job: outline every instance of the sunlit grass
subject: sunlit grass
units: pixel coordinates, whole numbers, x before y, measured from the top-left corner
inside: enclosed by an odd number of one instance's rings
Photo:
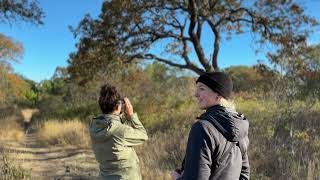
[[[31,173],[25,170],[20,166],[19,162],[17,162],[11,157],[15,157],[20,154],[17,153],[1,152],[0,157],[0,178],[6,180],[17,180],[15,179],[27,180],[31,179]]]
[[[90,142],[89,137],[87,130],[87,126],[82,123],[78,120],[70,120],[66,121],[56,120],[50,120],[46,121],[39,127],[38,138],[44,146],[45,145],[71,145],[75,146],[88,147]]]
[[[148,141],[141,146],[136,147],[140,162],[143,179],[165,180],[170,179],[170,172],[176,168],[180,167],[184,154],[186,146],[187,138],[188,133],[181,131],[177,131],[172,130],[164,132],[159,132],[150,136]]]
[[[0,140],[11,140],[18,141],[22,140],[25,136],[25,134],[20,124],[17,123],[16,118],[17,117],[11,116],[13,117],[8,117],[1,119],[0,120],[1,124],[0,129]]]

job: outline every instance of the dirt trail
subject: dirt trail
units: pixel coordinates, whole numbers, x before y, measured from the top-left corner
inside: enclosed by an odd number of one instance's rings
[[[34,131],[31,131],[24,139],[19,142],[11,141],[6,141],[0,142],[0,146],[4,150],[9,151],[9,155],[10,159],[21,166],[24,170],[30,171],[33,178],[31,179],[54,179],[58,180],[63,179],[96,179],[98,172],[98,165],[94,157],[93,153],[91,149],[86,149],[74,147],[41,147],[37,142],[37,137]]]

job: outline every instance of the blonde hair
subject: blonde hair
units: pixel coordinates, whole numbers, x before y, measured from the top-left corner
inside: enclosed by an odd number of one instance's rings
[[[236,111],[236,106],[234,102],[235,101],[230,100],[226,100],[226,99],[222,97],[220,101],[220,105],[230,110],[235,111]]]

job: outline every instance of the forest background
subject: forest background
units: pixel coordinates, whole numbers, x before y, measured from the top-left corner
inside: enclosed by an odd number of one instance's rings
[[[251,166],[252,179],[320,179],[320,120],[320,44],[307,44],[309,35],[318,27],[318,20],[305,15],[303,7],[298,1],[275,1],[271,0],[253,1],[226,0],[222,1],[171,1],[162,0],[152,1],[104,1],[98,18],[85,16],[78,26],[69,29],[79,40],[76,51],[70,53],[67,67],[57,67],[51,79],[35,82],[15,73],[12,67],[12,61],[19,61],[23,53],[23,43],[17,42],[12,38],[0,33],[0,124],[0,140],[22,141],[30,129],[26,125],[25,111],[33,115],[30,122],[32,131],[38,139],[41,146],[49,149],[56,146],[65,147],[70,146],[91,149],[87,127],[92,117],[100,113],[97,101],[100,86],[105,82],[109,82],[117,86],[123,95],[129,98],[149,134],[149,141],[137,148],[144,179],[169,179],[170,170],[179,167],[184,154],[189,129],[197,116],[201,114],[193,97],[196,78],[198,74],[213,71],[224,71],[232,77],[234,84],[234,95],[230,104],[249,119],[250,125],[249,137],[250,141],[249,155]],[[233,66],[221,69],[218,65],[221,39],[229,39],[248,32],[252,34],[258,52],[265,52],[268,63],[259,62],[252,66]],[[1,0],[0,5],[0,23],[14,23],[18,21],[41,25],[44,14],[37,1],[11,1]],[[0,175],[14,179],[35,177],[38,175],[17,165],[8,165],[8,158],[0,142],[2,155]],[[212,40],[212,48],[208,50],[202,40],[203,38]],[[210,36],[203,33],[204,29],[211,32]],[[99,170],[94,169],[93,175]]]

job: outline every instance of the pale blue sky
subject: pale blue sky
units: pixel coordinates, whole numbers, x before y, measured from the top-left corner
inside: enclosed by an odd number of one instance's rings
[[[46,14],[44,21],[45,24],[41,26],[36,26],[20,22],[11,24],[0,24],[0,32],[22,43],[24,47],[25,51],[20,63],[13,63],[14,71],[28,78],[39,82],[44,79],[50,79],[54,71],[57,66],[67,66],[68,55],[75,50],[76,41],[67,27],[70,25],[75,27],[84,16],[85,14],[89,13],[95,18],[99,13],[103,0],[58,0],[54,1],[48,0],[39,0],[40,6]],[[221,44],[221,48],[219,56],[219,66],[223,68],[233,65],[240,65],[238,64],[251,65],[256,64],[258,59],[264,57],[261,55],[257,56],[253,49],[254,44],[252,44],[251,39],[249,35],[243,35],[230,41],[225,41]],[[308,14],[320,20],[320,0],[302,0],[303,2],[307,2],[307,14]],[[312,36],[309,42],[313,44],[316,43],[320,43],[320,30],[318,27],[317,33]],[[240,53],[242,57],[238,57]]]

